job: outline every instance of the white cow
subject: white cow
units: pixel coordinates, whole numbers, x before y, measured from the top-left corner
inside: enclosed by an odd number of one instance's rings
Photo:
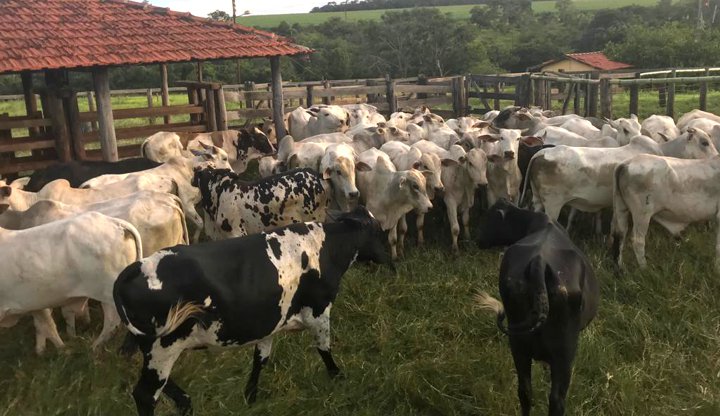
[[[3,276],[0,280],[0,326],[8,327],[14,324],[21,315],[32,313],[38,317],[42,317],[37,312],[49,308],[62,306],[78,298],[89,298],[101,302],[104,316],[103,329],[93,344],[94,349],[107,340],[119,322],[112,295],[113,285],[119,273],[129,264],[142,259],[142,242],[137,230],[130,223],[95,212],[91,212],[21,231],[0,230],[0,261],[3,265]],[[63,345],[54,325],[38,330],[36,351],[41,354],[47,337],[58,347]],[[10,187],[1,187],[0,197],[6,196]]]
[[[613,253],[618,265],[623,266],[622,254],[625,237],[629,229],[629,217],[632,216],[632,227],[631,242],[639,266],[644,268],[647,264],[645,256],[645,241],[650,221],[655,220],[673,235],[677,235],[691,223],[711,220],[720,221],[720,158],[716,157],[706,160],[688,160],[648,155],[640,155],[619,164],[614,172],[614,210],[612,231],[613,235]],[[720,233],[717,234],[716,247],[715,269],[720,272]]]
[[[717,155],[717,151],[704,133],[687,133],[674,140],[660,145],[649,137],[636,135],[628,145],[613,149],[579,148],[565,146],[543,149],[533,157],[528,168],[527,178],[533,193],[533,207],[538,211],[542,209],[551,219],[557,219],[563,206],[568,205],[581,211],[596,212],[604,208],[612,206],[612,172],[619,163],[639,154],[650,154],[686,158],[708,158]]]
[[[674,139],[680,135],[680,131],[675,124],[674,120],[672,117],[660,115],[652,115],[643,121],[641,125],[641,134],[650,137],[658,143],[662,143]]]
[[[695,119],[703,118],[718,122],[720,122],[720,116],[716,115],[715,114],[697,109],[696,109],[684,114],[678,121],[677,126],[680,130],[684,130],[689,122]]]
[[[396,259],[399,253],[403,256],[403,247],[398,245],[398,224],[401,218],[413,209],[424,214],[433,206],[426,193],[426,181],[422,173],[414,169],[403,171],[396,171],[388,156],[377,149],[370,149],[358,156],[359,160],[373,169],[371,171],[358,171],[358,187],[361,193],[361,200],[380,223],[384,230],[389,230],[388,238],[391,249],[392,258]]]
[[[361,172],[371,170],[368,165],[360,161],[356,162],[355,158],[356,156],[354,149],[348,144],[341,143],[339,144],[333,144],[326,148],[325,152],[320,162],[319,171],[324,179],[330,182],[332,189],[332,202],[331,206],[339,209],[344,212],[348,212],[356,205],[359,195],[359,191],[356,185],[355,174],[356,170]]]
[[[295,139],[299,140],[322,133],[344,132],[350,127],[350,113],[345,109],[339,106],[331,105],[324,105],[320,106],[314,106],[306,110],[302,107],[299,107],[288,115],[288,131]]]

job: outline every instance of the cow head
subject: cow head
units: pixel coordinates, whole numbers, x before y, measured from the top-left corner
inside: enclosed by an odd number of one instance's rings
[[[608,120],[608,122],[617,132],[615,138],[621,146],[628,144],[631,138],[641,134],[641,126],[637,119],[637,116],[633,115],[629,118],[620,118],[616,120]]]
[[[684,150],[681,157],[695,159],[704,159],[719,155],[718,152],[708,134],[700,129],[691,128],[687,129],[685,133],[675,140],[684,140]]]
[[[433,206],[426,192],[427,183],[425,178],[421,172],[415,169],[409,169],[411,170],[397,172],[398,178],[398,189],[397,191],[401,199],[408,201],[417,212],[424,213],[428,212]]]
[[[535,213],[528,210],[520,209],[505,199],[501,197],[494,205],[489,208],[481,225],[477,242],[479,247],[483,249],[499,246],[506,246],[511,245],[526,236],[533,223],[537,221],[542,221],[546,223],[548,219],[546,215],[541,213]]]
[[[388,250],[386,248],[387,238],[380,224],[368,210],[364,206],[359,206],[348,212],[343,213],[331,211],[328,212],[328,217],[334,221],[342,223],[354,230],[358,233],[356,242],[358,247],[357,257],[356,260],[362,262],[371,262],[388,265],[392,265],[392,260]]]
[[[231,169],[229,162],[227,153],[222,149],[216,146],[208,145],[202,142],[199,142],[203,149],[204,150],[191,150],[191,152],[194,156],[193,161],[193,167],[208,167],[220,169]]]
[[[339,106],[324,106],[316,108],[314,106],[311,110],[314,115],[310,120],[310,123],[316,124],[317,128],[314,130],[314,134],[330,133],[335,132],[344,132],[348,130],[350,123],[350,115],[347,110]]]
[[[440,159],[437,155],[430,153],[424,153],[420,154],[419,150],[415,148],[411,148],[409,152],[416,152],[419,154],[418,160],[413,164],[412,168],[421,172],[424,176],[426,180],[426,193],[431,200],[435,198],[436,193],[440,195],[444,192],[444,187],[441,180],[441,169],[442,163]]]
[[[256,127],[251,128],[244,128],[238,131],[237,137],[233,144],[236,149],[236,161],[233,162],[233,169],[237,172],[244,172],[247,168],[249,162],[267,155],[271,155],[275,153],[275,149],[265,133]]]
[[[359,162],[355,163],[353,159],[345,156],[336,154],[334,151],[330,151],[323,158],[321,163],[323,179],[330,182],[335,199],[340,209],[347,212],[355,205],[359,197],[359,192],[356,186],[355,179],[355,170],[362,171],[368,171],[372,169],[365,163]]]
[[[526,111],[522,111],[521,107],[513,106],[514,107],[509,107],[503,110],[493,119],[492,126],[499,129],[501,128],[506,129],[522,129],[531,128],[535,118]]]

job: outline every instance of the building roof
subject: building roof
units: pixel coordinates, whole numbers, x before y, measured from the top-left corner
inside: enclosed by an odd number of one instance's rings
[[[599,70],[614,70],[628,68],[632,66],[628,64],[610,60],[603,52],[597,51],[598,52],[569,53],[564,55],[569,58],[593,67]]]
[[[229,23],[218,22],[142,3],[120,0],[0,0],[0,73],[50,69],[181,62],[207,60],[297,55],[311,53],[311,49],[293,44],[288,40],[272,33]]]

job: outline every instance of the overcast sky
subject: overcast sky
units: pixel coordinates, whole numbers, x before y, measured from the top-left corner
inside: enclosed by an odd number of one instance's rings
[[[297,13],[305,13],[310,11],[313,7],[327,4],[328,0],[236,0],[237,15],[241,15],[245,10],[249,10],[253,14],[274,14]],[[164,7],[169,7],[174,10],[179,11],[188,11],[195,15],[203,17],[215,10],[222,10],[231,15],[232,9],[232,0],[150,0],[151,4]]]

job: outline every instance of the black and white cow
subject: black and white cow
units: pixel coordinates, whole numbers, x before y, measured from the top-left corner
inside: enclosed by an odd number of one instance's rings
[[[565,401],[571,378],[572,366],[578,343],[579,332],[587,326],[596,314],[599,301],[599,287],[588,259],[570,239],[565,231],[545,214],[520,209],[502,199],[489,209],[486,223],[479,240],[479,246],[486,247],[509,245],[502,259],[499,275],[499,286],[502,303],[483,292],[476,297],[479,305],[496,313],[498,328],[509,336],[510,345],[518,377],[518,393],[523,416],[530,416],[531,402],[531,367],[533,358],[550,364],[552,385],[549,400],[549,416],[560,416],[564,414]],[[507,328],[502,325],[506,315],[508,322]]]
[[[206,214],[205,229],[207,235],[214,240],[218,240],[258,233],[275,227],[288,225],[293,223],[324,220],[329,202],[330,194],[326,189],[327,183],[316,171],[309,169],[298,169],[278,174],[252,182],[243,181],[237,174],[229,170],[206,168],[195,172],[192,184],[200,189],[202,204]]]
[[[81,184],[89,180],[102,175],[111,174],[122,174],[140,171],[154,168],[162,164],[142,157],[124,159],[116,162],[96,161],[73,161],[55,164],[50,166],[45,169],[35,171],[31,176],[24,190],[31,192],[38,192],[48,183],[58,179],[67,179],[72,188],[79,188]]]
[[[139,380],[133,392],[139,415],[153,415],[155,404],[161,392],[170,397],[184,415],[191,412],[190,397],[169,377],[173,364],[184,350],[206,346],[232,346],[255,345],[253,368],[245,390],[247,402],[255,401],[260,371],[270,355],[273,334],[288,330],[309,329],[315,337],[317,349],[331,378],[341,373],[332,357],[330,346],[330,311],[338,292],[342,276],[355,260],[389,264],[390,260],[383,245],[385,237],[378,223],[365,208],[360,207],[349,213],[338,214],[334,223],[298,223],[269,232],[214,242],[168,248],[129,266],[119,275],[114,287],[114,300],[122,321],[134,336],[145,359]]]

